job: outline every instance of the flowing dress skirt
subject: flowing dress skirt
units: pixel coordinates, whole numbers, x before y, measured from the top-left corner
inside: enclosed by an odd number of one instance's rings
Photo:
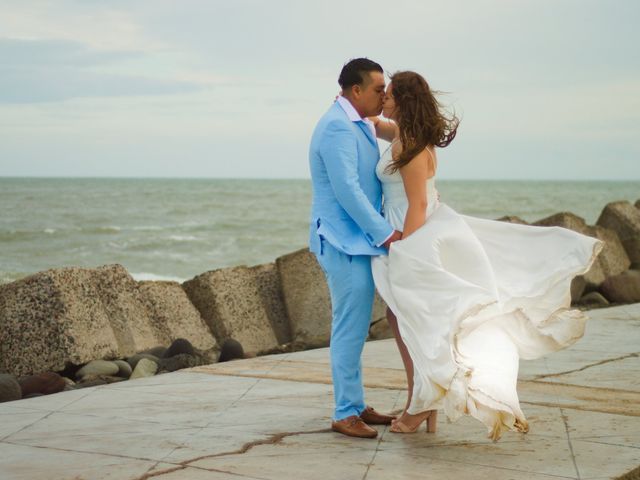
[[[476,218],[459,214],[441,202],[422,227],[404,240],[393,243],[388,256],[372,257],[372,267],[376,286],[381,296],[397,317],[400,332],[414,363],[414,390],[408,412],[412,414],[442,406],[448,418],[454,420],[463,414],[472,415],[487,426],[490,438],[497,440],[506,429],[527,432],[528,425],[519,403],[516,387],[520,359],[534,359],[569,346],[583,336],[586,318],[582,312],[570,309],[570,285],[573,278],[588,271],[603,246],[602,241],[559,227],[537,227]]]

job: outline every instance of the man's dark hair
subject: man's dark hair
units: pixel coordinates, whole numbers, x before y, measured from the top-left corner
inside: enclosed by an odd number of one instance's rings
[[[377,71],[384,74],[382,67],[377,63],[367,58],[357,58],[351,60],[343,66],[343,67],[338,80],[339,85],[345,90],[355,85],[360,85],[364,82],[364,78],[363,74],[373,71]]]

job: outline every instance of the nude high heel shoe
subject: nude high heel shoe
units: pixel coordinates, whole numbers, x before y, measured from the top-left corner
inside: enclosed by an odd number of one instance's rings
[[[416,433],[423,422],[426,422],[426,433],[436,433],[437,417],[437,410],[430,410],[425,412],[424,413],[424,417],[412,428],[408,426],[399,419],[396,419],[392,424],[389,430],[394,433]]]

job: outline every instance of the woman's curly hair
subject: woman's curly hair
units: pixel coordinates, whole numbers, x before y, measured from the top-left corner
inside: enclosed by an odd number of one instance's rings
[[[428,146],[434,145],[441,148],[449,145],[455,137],[460,120],[454,115],[447,117],[443,112],[443,108],[436,98],[425,79],[420,75],[411,71],[401,71],[393,74],[390,79],[392,86],[392,93],[396,107],[396,112],[402,150],[392,161],[388,167],[389,173],[393,173],[407,164],[417,155]]]

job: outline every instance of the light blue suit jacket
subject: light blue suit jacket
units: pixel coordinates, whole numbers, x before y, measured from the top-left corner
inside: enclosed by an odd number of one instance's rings
[[[386,248],[375,246],[384,242],[394,230],[381,214],[382,202],[381,185],[376,175],[375,168],[380,156],[376,139],[364,121],[351,121],[339,103],[335,102],[317,124],[311,140],[309,156],[313,193],[309,243],[311,252],[321,254],[320,235],[337,249],[349,255],[378,255],[387,253]]]

